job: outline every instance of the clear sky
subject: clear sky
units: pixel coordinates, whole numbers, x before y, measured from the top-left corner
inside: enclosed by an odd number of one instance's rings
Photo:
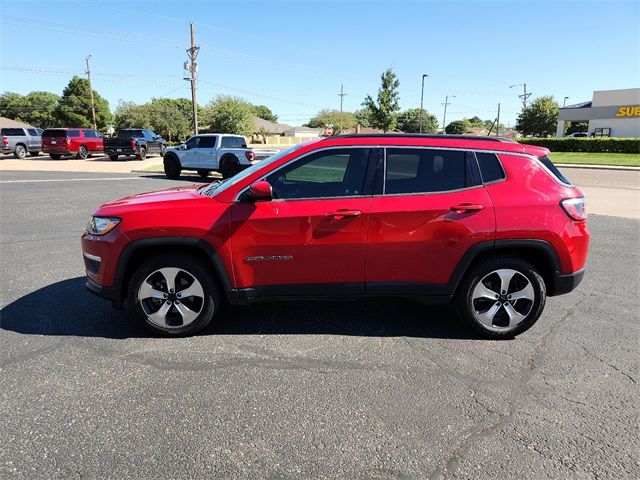
[[[285,124],[301,124],[321,108],[338,108],[341,83],[346,91],[344,110],[356,110],[367,94],[376,95],[380,74],[390,65],[399,76],[402,109],[420,106],[421,75],[427,72],[424,97],[425,108],[442,120],[443,101],[452,94],[446,121],[477,115],[485,119],[494,119],[498,102],[502,102],[502,122],[513,124],[520,106],[521,87],[509,89],[510,84],[526,83],[533,96],[552,95],[561,103],[568,96],[567,104],[590,100],[594,90],[640,87],[640,1],[355,1],[184,1],[0,0],[0,90],[24,94],[36,89],[60,93],[73,73],[84,74],[85,58],[90,53],[94,88],[115,108],[120,100],[142,103],[153,97],[190,97],[189,82],[182,80],[189,38],[189,21],[195,22],[200,64],[199,103],[204,104],[218,94],[232,94],[271,108]]]

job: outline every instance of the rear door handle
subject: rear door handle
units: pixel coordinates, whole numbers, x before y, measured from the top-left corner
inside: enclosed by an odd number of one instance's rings
[[[450,207],[450,211],[460,213],[479,211],[484,209],[484,206],[480,204],[461,203],[461,204],[454,205]]]
[[[335,211],[328,213],[327,212],[327,217],[339,218],[348,217],[356,217],[361,216],[362,212],[358,210],[341,209],[336,211]]]

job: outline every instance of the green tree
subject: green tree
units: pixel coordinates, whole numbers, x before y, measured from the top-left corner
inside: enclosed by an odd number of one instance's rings
[[[447,134],[465,134],[467,130],[464,121],[460,120],[456,120],[448,124],[445,128],[446,135]]]
[[[190,100],[183,98],[178,99],[160,98],[154,98],[150,102],[140,105],[130,102],[121,102],[116,109],[114,123],[117,130],[128,128],[150,128],[170,142],[183,139],[191,133],[192,127],[192,108]]]
[[[19,94],[12,92],[4,91],[0,96],[0,116],[16,120],[20,120],[20,115],[22,112],[22,100],[23,96]]]
[[[463,121],[468,127],[483,128],[485,127],[485,122],[481,118],[477,116],[474,116],[468,119],[463,119]]]
[[[138,105],[132,102],[123,102],[121,101],[116,108],[114,116],[114,126],[116,130],[131,128],[153,128],[151,123],[148,109],[146,105]]]
[[[356,116],[352,113],[343,111],[341,115],[338,110],[322,109],[304,125],[313,128],[324,128],[330,125],[332,125],[334,129],[334,133],[337,134],[346,129],[355,127],[357,123]]]
[[[372,112],[367,107],[354,111],[354,115],[356,118],[357,123],[364,127],[371,127],[371,120]]]
[[[536,99],[520,112],[516,121],[516,129],[524,135],[531,135],[543,137],[553,133],[555,133],[559,114],[559,105],[552,96],[543,96]]]
[[[390,67],[381,76],[381,85],[379,89],[376,102],[369,94],[365,99],[362,105],[371,111],[371,126],[381,129],[386,132],[395,130],[397,123],[397,113],[400,109],[398,87],[399,89],[399,80]]]
[[[254,115],[265,120],[273,122],[277,122],[278,116],[273,113],[267,106],[263,105],[252,105],[253,111],[254,111]]]
[[[420,133],[420,118],[421,108],[413,108],[400,113],[398,116],[398,129],[406,133]],[[422,121],[423,125],[422,130],[423,133],[436,133],[438,128],[438,121],[435,115],[429,114],[426,110],[422,110]]]
[[[55,118],[59,124],[69,127],[93,127],[91,104],[91,99],[88,80],[74,76],[65,88],[61,97],[53,113]],[[94,90],[93,92],[95,108],[97,128],[103,130],[111,123],[112,117],[107,100],[103,98]]]
[[[254,128],[254,111],[251,104],[240,98],[226,95],[220,95],[206,105],[203,111],[203,123],[209,125],[209,130],[215,132],[250,136]]]
[[[52,127],[57,123],[53,115],[53,112],[59,100],[59,96],[49,92],[41,91],[34,91],[24,96],[10,92],[6,92],[0,95],[0,115],[9,118],[27,123],[38,127],[45,128]]]

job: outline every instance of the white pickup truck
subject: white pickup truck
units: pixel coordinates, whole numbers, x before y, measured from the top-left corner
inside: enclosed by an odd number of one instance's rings
[[[201,134],[190,137],[184,144],[166,148],[163,161],[165,174],[170,178],[174,179],[179,177],[182,170],[195,170],[201,177],[205,178],[213,171],[219,171],[224,179],[230,178],[243,169],[268,157],[278,152],[278,150],[260,149],[260,150],[248,148],[244,137],[239,135],[221,134],[211,133],[213,134]]]

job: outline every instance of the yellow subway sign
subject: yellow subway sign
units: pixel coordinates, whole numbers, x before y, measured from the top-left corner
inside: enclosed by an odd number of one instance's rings
[[[639,117],[640,115],[640,106],[627,106],[623,107],[620,107],[617,112],[616,116],[619,117]]]

